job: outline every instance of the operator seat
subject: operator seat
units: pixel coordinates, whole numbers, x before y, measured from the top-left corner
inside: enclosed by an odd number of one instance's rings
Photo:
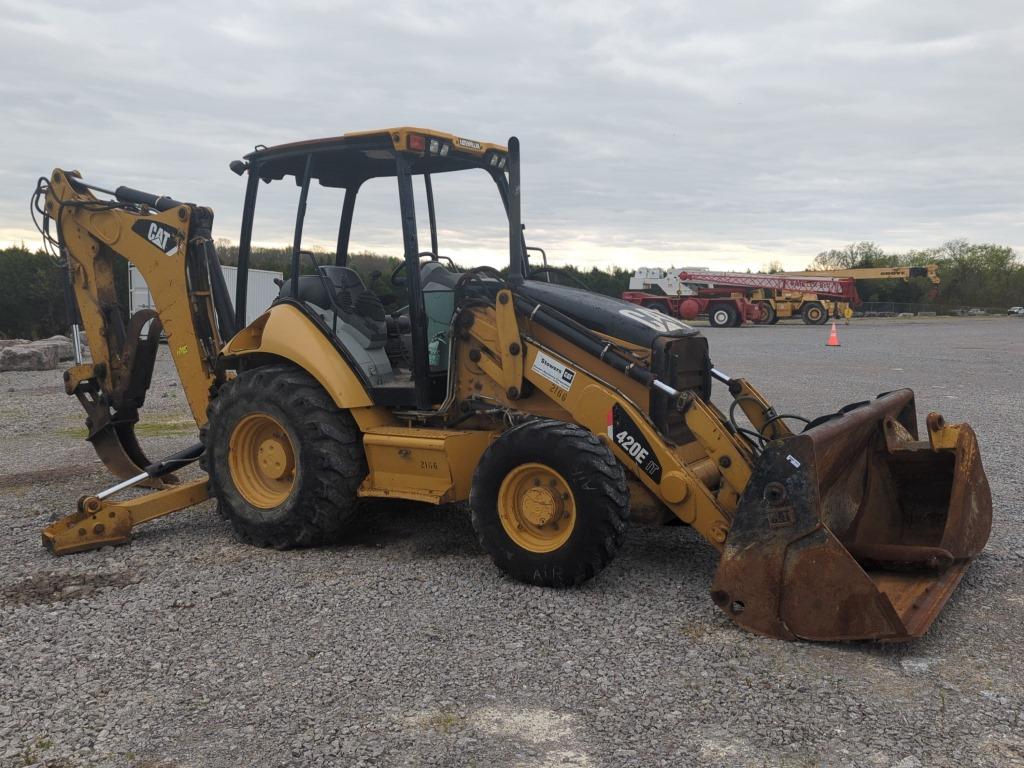
[[[334,315],[339,323],[351,327],[365,349],[375,349],[384,346],[387,340],[388,331],[384,307],[376,294],[368,290],[357,272],[346,266],[324,266],[319,268],[321,274],[299,276],[298,281],[298,300],[314,306],[329,327],[333,327]],[[278,299],[293,299],[291,279],[282,284]],[[329,291],[334,293],[333,303]]]
[[[450,271],[446,266],[438,261],[427,261],[420,266],[420,275],[421,287],[424,289],[431,285],[434,289],[442,288],[446,288],[454,290],[459,279],[463,273]]]

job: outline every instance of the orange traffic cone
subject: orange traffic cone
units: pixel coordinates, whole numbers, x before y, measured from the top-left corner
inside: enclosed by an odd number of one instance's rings
[[[831,330],[830,335],[826,343],[826,347],[837,347],[841,346],[838,336],[836,323],[833,321],[831,326]]]

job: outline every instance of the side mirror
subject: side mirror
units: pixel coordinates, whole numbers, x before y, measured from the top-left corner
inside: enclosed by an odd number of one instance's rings
[[[237,176],[243,176],[248,169],[248,163],[241,160],[234,160],[230,162],[229,167]]]

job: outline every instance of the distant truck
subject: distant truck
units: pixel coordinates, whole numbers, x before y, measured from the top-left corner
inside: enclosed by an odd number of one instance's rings
[[[668,272],[657,268],[640,268],[632,276],[628,290],[621,295],[624,300],[688,320],[704,315],[714,327],[735,327],[745,323],[772,324],[785,317],[801,317],[806,324],[821,324],[851,304],[859,303],[854,280],[850,278],[812,277],[686,270]],[[661,293],[650,293],[650,288],[657,288]]]
[[[248,269],[246,312],[246,325],[250,324],[265,311],[278,296],[280,282],[274,282],[283,280],[283,273],[269,270]],[[147,285],[136,267],[132,266],[129,269],[129,288],[130,310],[132,315],[140,309],[154,307],[152,297]],[[237,268],[232,266],[221,266],[232,304],[236,305],[236,282]]]
[[[709,296],[702,295],[698,288],[686,282],[685,277],[695,275],[706,283],[711,272],[700,267],[669,272],[658,268],[638,268],[630,279],[629,290],[622,294],[622,299],[659,312],[691,321],[699,316],[706,316],[713,327],[735,327],[748,323],[762,323],[763,309],[738,292]],[[652,288],[658,289],[659,293],[648,292]]]
[[[621,295],[624,300],[689,320],[705,315],[713,326],[737,326],[744,323],[773,324],[784,318],[801,318],[805,324],[819,325],[861,303],[855,280],[885,280],[924,277],[936,285],[940,282],[937,264],[918,267],[860,268],[772,274],[728,272],[715,272],[703,269],[664,270],[656,268],[639,268],[630,279],[629,289]]]

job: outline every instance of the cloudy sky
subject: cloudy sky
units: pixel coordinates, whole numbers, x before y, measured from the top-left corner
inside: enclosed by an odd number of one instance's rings
[[[36,243],[26,204],[36,178],[55,167],[76,168],[100,186],[126,184],[215,207],[215,235],[237,241],[243,182],[226,165],[255,146],[393,125],[423,125],[486,141],[519,135],[524,151],[524,207],[530,242],[545,246],[554,261],[600,264],[759,268],[774,260],[802,268],[822,249],[870,239],[890,250],[929,247],[955,237],[1024,247],[1024,90],[1024,7],[1018,2],[634,2],[478,3],[217,2],[1,2],[0,242]],[[474,177],[438,189],[441,250],[464,260],[500,261],[501,232],[493,186]],[[372,191],[355,229],[354,246],[389,250],[400,240],[391,188]],[[267,194],[256,235],[261,242],[289,242],[294,189]],[[309,244],[329,241],[336,212],[327,192],[316,199]]]

